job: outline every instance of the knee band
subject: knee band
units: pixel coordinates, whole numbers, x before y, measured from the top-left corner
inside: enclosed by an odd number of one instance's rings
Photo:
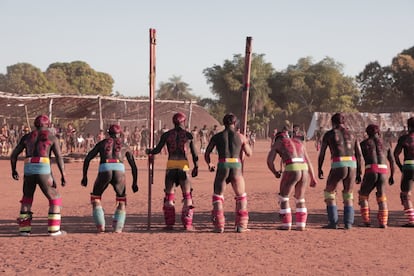
[[[174,203],[175,198],[175,194],[173,193],[165,193],[164,204],[164,205],[173,206],[174,206],[175,202]]]
[[[377,193],[377,197],[376,200],[377,198],[377,203],[382,203],[387,201],[387,197],[384,195],[378,195]]]
[[[20,201],[21,204],[30,205],[32,205],[33,201],[33,198],[25,197],[23,196],[21,200]]]
[[[284,197],[279,194],[278,196],[278,200],[279,204],[283,203],[284,202],[288,202],[289,201],[289,197]]]
[[[49,206],[62,206],[62,198],[58,198],[54,199],[50,199],[49,202]]]
[[[105,222],[104,211],[102,207],[103,206],[95,206],[97,207],[93,208],[93,214],[92,212],[94,222],[99,232],[104,232],[105,230]]]
[[[330,201],[335,201],[336,199],[336,192],[332,192],[324,191],[324,196],[325,202]]]
[[[353,200],[353,192],[342,192],[343,199],[344,201],[347,200]]]
[[[48,233],[55,233],[60,231],[61,218],[61,214],[59,213],[49,213],[48,216]]]
[[[115,213],[114,214],[112,224],[113,232],[118,233],[122,232],[122,230],[123,230],[126,218],[126,212],[127,211],[123,210],[116,209]]]
[[[116,202],[117,204],[122,203],[124,203],[126,206],[127,201],[126,197],[116,197]]]
[[[31,228],[32,215],[33,213],[29,211],[30,212],[21,212],[18,219],[17,219],[19,226],[19,232],[21,233],[25,233],[29,234],[31,231],[32,226]]]
[[[359,193],[358,200],[361,201],[368,201],[369,199],[369,195],[363,195]]]
[[[224,196],[215,194],[213,194],[212,199],[212,201],[213,205],[220,202],[223,204],[224,202]]]
[[[93,204],[101,201],[101,196],[93,195],[91,194],[90,198],[91,204]]]
[[[295,198],[295,200],[296,204],[303,203],[305,203],[305,199],[303,198],[299,199]]]
[[[183,199],[185,200],[192,199],[192,195],[191,192],[184,192],[183,195]]]
[[[164,204],[163,208],[165,223],[168,226],[173,226],[175,223],[175,206],[169,206]]]

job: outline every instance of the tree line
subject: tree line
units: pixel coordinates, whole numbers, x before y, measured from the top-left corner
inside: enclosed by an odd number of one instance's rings
[[[264,54],[252,53],[248,123],[251,129],[264,131],[267,126],[276,127],[308,124],[314,112],[391,112],[412,111],[414,104],[414,46],[397,54],[389,65],[383,66],[376,61],[371,62],[356,76],[346,76],[343,72],[343,65],[329,56],[315,63],[311,57],[302,58],[282,71],[275,70],[271,63],[266,62]],[[45,94],[49,93],[86,95],[123,96],[119,92],[113,93],[113,79],[109,74],[96,71],[85,62],[76,61],[68,63],[52,63],[45,72],[28,63],[20,63],[8,66],[6,74],[0,74],[0,91],[18,94]],[[233,112],[240,117],[241,112],[244,69],[244,56],[236,54],[230,59],[226,59],[222,65],[214,65],[202,71],[215,99],[198,97],[193,94],[189,84],[183,81],[180,76],[173,76],[166,82],[161,82],[156,93],[157,99],[184,100],[194,100],[207,109],[219,121],[226,112]]]

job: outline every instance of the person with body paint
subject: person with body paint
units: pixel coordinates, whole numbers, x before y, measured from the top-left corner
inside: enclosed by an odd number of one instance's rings
[[[296,230],[302,231],[306,229],[307,215],[308,214],[305,202],[305,193],[307,185],[315,188],[317,181],[304,144],[301,140],[289,137],[286,132],[278,132],[275,137],[275,140],[267,156],[267,165],[270,171],[278,178],[282,177],[280,184],[279,200],[280,208],[279,214],[282,224],[279,228],[281,230],[290,230],[292,225],[292,215],[289,203],[289,196],[294,188],[294,196],[296,203],[296,211],[295,215],[296,223]],[[285,169],[283,173],[275,169],[274,162],[278,153],[282,160]]]
[[[81,181],[81,185],[86,187],[88,183],[88,179],[87,174],[90,163],[99,153],[100,160],[97,178],[96,178],[90,198],[92,206],[92,214],[98,233],[105,233],[105,216],[103,207],[101,203],[102,195],[107,188],[111,183],[116,195],[116,208],[113,216],[112,227],[112,231],[116,233],[121,233],[124,227],[126,218],[126,186],[125,167],[123,161],[125,156],[131,168],[132,178],[132,190],[134,193],[138,191],[138,171],[133,154],[123,142],[121,135],[122,130],[119,125],[114,124],[109,127],[108,131],[109,137],[99,141],[87,155],[84,160],[83,169],[83,177]]]
[[[413,186],[414,180],[414,117],[412,117],[407,120],[408,132],[399,137],[398,141],[393,154],[397,165],[402,173],[401,183],[400,187],[401,191],[400,195],[402,206],[403,204],[404,212],[408,219],[408,223],[403,226],[410,227],[414,227],[414,209],[413,204],[411,198],[411,191]],[[403,151],[404,159],[402,164],[399,156]]]
[[[224,203],[224,194],[227,183],[231,183],[235,195],[236,205],[235,231],[239,233],[249,231],[248,224],[249,219],[247,205],[247,195],[245,191],[245,182],[242,170],[242,164],[241,159],[242,155],[251,156],[252,150],[245,135],[242,134],[236,130],[237,117],[233,113],[228,113],[223,117],[224,130],[216,134],[211,138],[204,155],[205,161],[208,165],[208,167],[211,172],[216,170],[215,166],[211,163],[210,155],[215,147],[218,153],[218,161],[216,174],[214,182],[214,191],[212,199],[213,206],[212,215],[212,219],[214,227],[214,232],[223,234],[225,226],[225,219],[223,207]]]
[[[60,230],[61,222],[61,213],[62,199],[54,182],[51,171],[51,162],[50,157],[52,152],[54,154],[58,168],[61,174],[61,182],[62,186],[66,186],[64,163],[60,149],[59,142],[56,136],[51,133],[49,129],[50,121],[47,115],[41,115],[36,117],[34,122],[35,130],[28,133],[23,136],[13,151],[10,158],[11,162],[12,178],[19,181],[19,175],[16,169],[17,160],[20,153],[25,150],[23,194],[18,222],[19,226],[19,234],[22,236],[27,236],[31,234],[32,226],[32,213],[31,209],[35,190],[38,184],[43,193],[49,201],[48,222],[48,234],[51,236],[60,236],[67,233]]]
[[[345,127],[345,118],[343,114],[339,113],[335,113],[331,118],[332,125],[332,129],[326,132],[323,136],[318,160],[318,177],[323,180],[323,166],[326,150],[329,146],[332,161],[330,171],[324,192],[324,196],[327,208],[328,222],[327,229],[338,229],[338,210],[336,202],[336,196],[338,184],[343,183],[343,189],[342,193],[344,206],[344,215],[343,220],[345,229],[351,229],[354,222],[353,191],[354,183],[361,183],[361,149],[356,137],[351,133],[349,129]]]
[[[164,146],[167,146],[168,158],[165,179],[165,193],[163,209],[164,217],[166,226],[166,230],[172,230],[175,224],[175,187],[180,186],[183,198],[183,203],[181,215],[181,221],[185,230],[190,231],[195,230],[193,226],[193,217],[194,211],[191,182],[189,180],[189,162],[187,158],[187,151],[190,150],[194,166],[191,172],[192,177],[198,176],[198,155],[195,148],[192,134],[185,129],[185,124],[186,118],[185,114],[179,112],[174,114],[172,119],[174,127],[161,135],[160,140],[154,149],[147,149],[146,152],[151,159],[154,155],[160,153]]]

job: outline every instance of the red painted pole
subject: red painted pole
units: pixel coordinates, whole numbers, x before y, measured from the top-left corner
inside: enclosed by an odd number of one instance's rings
[[[151,28],[149,29],[150,43],[150,57],[149,80],[149,100],[150,122],[149,126],[150,130],[149,145],[150,149],[154,148],[154,96],[156,65],[155,67],[156,54],[155,56],[156,44],[156,30]],[[150,230],[151,226],[151,208],[152,192],[152,188],[154,173],[154,158],[151,154],[148,157],[148,212],[147,229]]]
[[[243,89],[242,96],[242,114],[240,124],[240,131],[244,136],[246,133],[247,126],[248,110],[249,95],[250,83],[251,58],[252,52],[251,53],[252,44],[252,37],[247,37],[246,40],[245,58],[244,79]]]

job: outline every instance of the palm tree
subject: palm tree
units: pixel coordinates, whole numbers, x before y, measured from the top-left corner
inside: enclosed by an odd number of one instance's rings
[[[197,98],[197,97],[191,94],[190,91],[192,90],[187,83],[182,81],[180,76],[171,76],[173,77],[169,78],[169,82],[163,83],[165,82],[160,82],[160,87],[156,93],[157,93],[157,99],[172,100],[193,100]]]

